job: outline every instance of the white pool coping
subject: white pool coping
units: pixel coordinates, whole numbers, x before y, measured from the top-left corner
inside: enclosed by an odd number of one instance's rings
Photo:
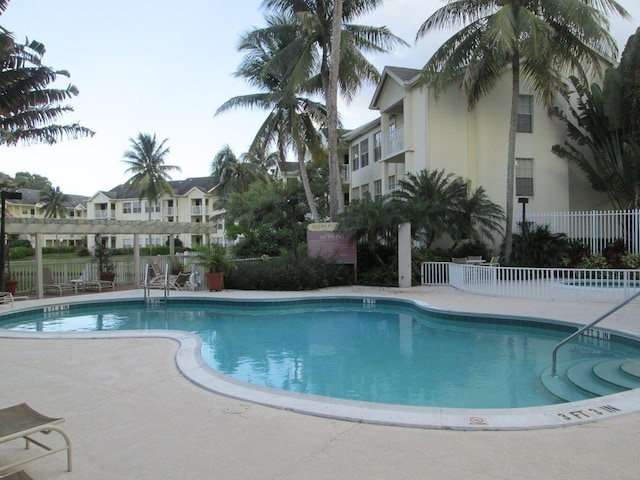
[[[362,423],[436,429],[467,430],[522,430],[552,428],[583,424],[640,412],[640,388],[611,395],[580,401],[545,406],[507,409],[477,409],[426,407],[384,404],[339,399],[286,391],[255,385],[234,379],[215,370],[206,363],[200,354],[202,341],[197,335],[181,331],[123,331],[64,333],[23,332],[0,329],[0,338],[52,339],[167,338],[175,340],[179,345],[175,359],[177,367],[185,377],[198,386],[214,393],[279,409],[305,414]],[[83,298],[66,297],[53,303],[83,303]],[[318,295],[310,296],[279,297],[279,299],[319,299]],[[124,296],[121,291],[120,300],[139,300],[140,296]],[[443,310],[418,301],[403,298],[436,310]],[[106,298],[97,297],[105,301],[111,301]],[[34,308],[44,303],[27,307]],[[174,298],[194,298],[179,296]]]

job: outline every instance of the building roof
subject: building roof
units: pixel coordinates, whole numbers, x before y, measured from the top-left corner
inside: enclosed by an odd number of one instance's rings
[[[386,66],[383,71],[370,104],[370,109],[377,109],[377,104],[379,96],[381,93],[387,79],[391,78],[403,86],[408,87],[414,86],[420,79],[421,70],[417,69],[401,67]]]
[[[173,189],[176,196],[183,196],[195,188],[208,193],[215,185],[212,177],[208,176],[206,177],[194,177],[181,180],[169,180],[168,183]],[[139,191],[135,188],[127,188],[123,183],[109,190],[97,192],[103,194],[109,198],[116,199],[139,198]]]
[[[23,194],[21,199],[13,199],[8,202],[18,205],[37,205],[40,201],[41,190],[35,189],[20,188],[16,191]],[[79,206],[86,207],[89,197],[80,195],[71,194],[67,194],[68,200],[63,203],[64,207],[69,208],[75,208]]]

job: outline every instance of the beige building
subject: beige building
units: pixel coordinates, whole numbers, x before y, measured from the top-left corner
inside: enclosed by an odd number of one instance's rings
[[[122,184],[108,191],[97,192],[87,202],[88,219],[104,219],[134,221],[181,222],[188,223],[217,222],[217,231],[207,240],[202,234],[182,234],[177,236],[185,247],[193,248],[208,243],[225,243],[224,224],[221,215],[222,211],[216,208],[216,196],[212,193],[213,183],[210,177],[199,177],[169,182],[174,191],[174,196],[163,195],[154,206],[146,200],[139,200],[137,191],[126,189]],[[133,248],[134,235],[114,234],[101,237],[103,241],[109,248]],[[142,246],[149,246],[150,240],[152,246],[166,245],[168,237],[154,234],[150,237],[142,234],[138,239]],[[89,246],[92,247],[94,239],[89,237]]]
[[[44,213],[42,212],[43,204],[40,200],[40,190],[21,188],[16,191],[22,194],[22,199],[6,199],[6,216],[14,218],[44,218]],[[66,218],[87,219],[87,201],[89,197],[78,195],[67,195],[68,201],[63,204],[66,210]],[[44,236],[44,246],[50,247],[59,246],[83,246],[86,239],[85,235],[64,234],[54,235],[48,234]],[[20,236],[30,241],[33,245],[35,241],[32,235],[26,234]]]
[[[506,178],[511,86],[508,74],[470,111],[465,95],[454,86],[436,100],[431,89],[419,87],[420,70],[386,66],[369,107],[380,112],[379,118],[348,133],[345,137],[349,150],[349,198],[361,198],[367,190],[373,198],[392,191],[408,172],[414,173],[424,169],[442,169],[469,179],[474,187],[483,186],[492,200],[504,208],[506,203]],[[527,212],[586,210],[606,206],[606,198],[595,193],[582,173],[551,152],[551,146],[565,141],[565,126],[557,119],[551,118],[530,92],[523,90],[520,97],[516,154],[515,197],[528,199]],[[520,222],[522,213],[516,199],[514,211],[515,220]]]

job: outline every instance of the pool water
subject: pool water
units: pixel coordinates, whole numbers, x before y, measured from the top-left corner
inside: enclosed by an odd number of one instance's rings
[[[146,307],[142,302],[106,303],[90,306],[79,304],[61,312],[21,312],[0,320],[0,327],[26,331],[62,332],[79,331],[169,329],[192,332],[202,338],[202,356],[211,367],[236,379],[271,388],[360,401],[408,405],[471,408],[509,408],[547,405],[561,402],[543,387],[539,374],[550,365],[552,348],[575,328],[526,320],[433,312],[402,301],[364,299],[233,302],[183,301],[175,299],[166,306]],[[560,350],[559,361],[564,362],[596,356],[619,357],[640,356],[640,350],[631,344],[577,339]]]

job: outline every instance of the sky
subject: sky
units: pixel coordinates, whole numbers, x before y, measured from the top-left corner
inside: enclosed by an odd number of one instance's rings
[[[97,132],[92,138],[62,141],[54,145],[0,146],[0,171],[13,176],[20,170],[45,176],[65,193],[91,196],[101,190],[108,190],[128,180],[123,155],[139,132],[154,134],[171,149],[165,163],[179,166],[182,172],[172,172],[173,180],[210,175],[212,157],[227,144],[239,155],[247,150],[266,113],[260,110],[236,110],[215,116],[216,109],[231,97],[256,92],[234,74],[242,58],[236,47],[240,36],[247,31],[264,26],[262,0],[183,0],[179,2],[164,0],[12,0],[0,20],[0,25],[13,32],[17,40],[34,39],[46,44],[44,65],[70,72],[70,78],[61,77],[54,86],[63,87],[72,82],[81,93],[68,103],[75,109],[61,118],[60,123],[78,123]],[[386,66],[421,68],[438,46],[455,31],[447,31],[430,34],[416,43],[415,36],[421,24],[444,3],[439,0],[386,0],[381,8],[361,18],[357,23],[386,27],[411,45],[397,48],[390,54],[370,56],[369,60],[381,71]],[[341,103],[339,109],[344,128],[353,129],[377,117],[369,106],[375,87],[371,85],[362,89],[350,104]],[[640,2],[636,0],[618,0],[634,18],[630,21],[612,19],[612,33],[622,51],[628,38],[640,23]]]

